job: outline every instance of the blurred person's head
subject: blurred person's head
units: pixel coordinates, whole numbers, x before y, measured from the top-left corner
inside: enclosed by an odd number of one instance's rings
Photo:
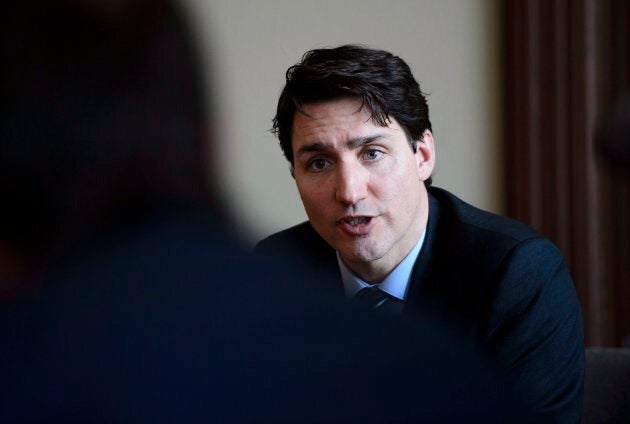
[[[112,228],[140,220],[158,208],[185,205],[209,205],[211,196],[208,184],[212,179],[206,164],[206,109],[202,99],[203,88],[190,35],[182,21],[182,13],[167,0],[126,1],[70,0],[27,2],[10,0],[1,17],[0,138],[0,255],[29,261],[33,264],[57,256],[81,241],[107,233]]]

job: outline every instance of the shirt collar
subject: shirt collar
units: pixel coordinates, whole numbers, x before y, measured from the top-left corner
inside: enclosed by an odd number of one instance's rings
[[[401,300],[405,300],[413,266],[419,254],[425,238],[426,228],[416,244],[407,255],[381,283],[376,285],[380,289]],[[345,292],[348,298],[352,297],[360,290],[366,287],[374,286],[364,281],[345,265],[337,251],[337,259],[341,274]]]

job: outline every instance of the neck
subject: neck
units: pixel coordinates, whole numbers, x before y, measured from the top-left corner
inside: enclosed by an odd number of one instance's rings
[[[409,247],[403,251],[404,253],[399,256],[397,260],[393,261],[386,258],[382,258],[368,262],[363,262],[349,261],[341,257],[342,260],[347,267],[365,282],[371,284],[380,284],[394,271],[413,249],[420,239],[421,233]]]
[[[371,284],[380,284],[395,268],[398,264],[391,266],[371,266],[371,263],[348,262],[342,258],[347,267],[351,270],[365,282]]]

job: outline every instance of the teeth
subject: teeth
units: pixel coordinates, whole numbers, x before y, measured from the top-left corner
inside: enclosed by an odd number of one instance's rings
[[[356,225],[367,222],[369,218],[367,217],[354,217],[349,219],[345,222],[347,222],[351,225]]]

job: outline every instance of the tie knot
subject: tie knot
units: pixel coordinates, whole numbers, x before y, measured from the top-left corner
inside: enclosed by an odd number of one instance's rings
[[[362,305],[370,310],[378,310],[386,314],[395,315],[399,315],[402,310],[403,302],[380,289],[376,286],[365,287],[355,294],[354,299],[357,303]]]

